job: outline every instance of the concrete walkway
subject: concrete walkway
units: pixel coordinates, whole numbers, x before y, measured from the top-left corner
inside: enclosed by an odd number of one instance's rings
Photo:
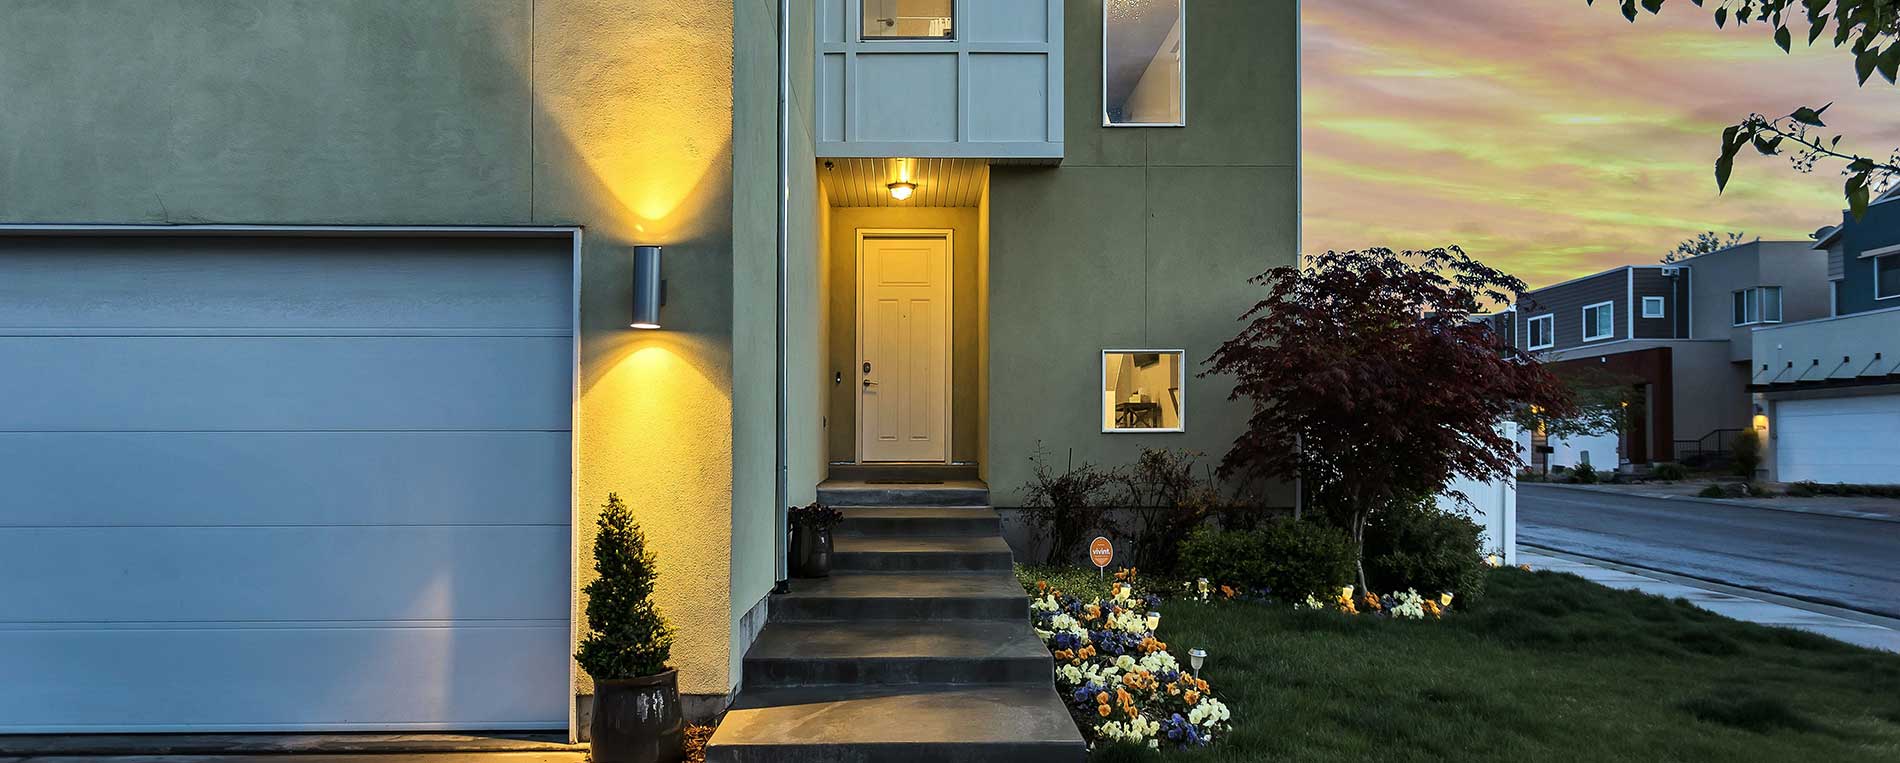
[[[1588,485],[1557,483],[1522,483],[1563,489],[1720,505],[1900,523],[1900,499],[1871,497],[1829,496],[1797,497],[1781,495],[1771,498],[1706,498],[1695,494],[1710,483],[1701,480],[1673,483],[1604,484]],[[1768,486],[1778,493],[1785,492],[1786,485],[1772,483]]]
[[[1814,604],[1802,601],[1544,549],[1520,546],[1518,560],[1534,569],[1574,574],[1599,585],[1686,600],[1697,607],[1737,620],[1808,631],[1856,645],[1900,653],[1900,620]]]

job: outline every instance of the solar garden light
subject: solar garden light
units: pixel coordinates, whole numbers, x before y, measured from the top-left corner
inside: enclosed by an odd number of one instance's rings
[[[1207,655],[1206,651],[1200,648],[1196,647],[1189,650],[1190,664],[1196,678],[1198,678],[1203,664]]]
[[[1152,632],[1158,629],[1158,625],[1160,621],[1160,613],[1151,611],[1146,614],[1146,624],[1149,631]]]

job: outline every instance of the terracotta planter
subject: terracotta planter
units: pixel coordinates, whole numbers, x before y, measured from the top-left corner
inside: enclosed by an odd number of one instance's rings
[[[592,763],[674,763],[684,759],[683,737],[684,725],[677,684],[677,671],[669,670],[658,675],[630,679],[596,680],[592,719],[590,727]]]
[[[793,527],[790,564],[794,578],[817,578],[828,577],[831,567],[832,537],[830,528],[800,525]]]

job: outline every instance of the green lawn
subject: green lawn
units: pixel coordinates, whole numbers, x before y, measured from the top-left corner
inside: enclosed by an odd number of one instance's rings
[[[1309,760],[1714,760],[1719,761],[1900,760],[1900,656],[1864,650],[1814,635],[1728,620],[1677,601],[1604,588],[1567,574],[1493,570],[1486,599],[1439,622],[1404,622],[1240,603],[1166,602],[1159,635],[1178,656],[1197,645],[1211,652],[1204,676],[1233,711],[1236,731],[1212,748],[1178,758],[1202,761]]]

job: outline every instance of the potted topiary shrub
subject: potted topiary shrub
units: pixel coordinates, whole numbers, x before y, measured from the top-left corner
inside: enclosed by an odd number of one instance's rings
[[[674,633],[651,600],[657,575],[654,554],[646,549],[644,535],[625,504],[612,493],[601,510],[594,547],[596,579],[584,588],[588,600],[585,612],[589,629],[574,658],[594,680],[595,691],[590,732],[593,763],[670,763],[684,759],[683,726],[676,671],[666,666]]]
[[[842,512],[818,502],[806,506],[789,508],[789,522],[792,534],[790,553],[791,572],[793,576],[803,578],[828,577],[831,566],[832,540],[831,529],[842,520]]]

